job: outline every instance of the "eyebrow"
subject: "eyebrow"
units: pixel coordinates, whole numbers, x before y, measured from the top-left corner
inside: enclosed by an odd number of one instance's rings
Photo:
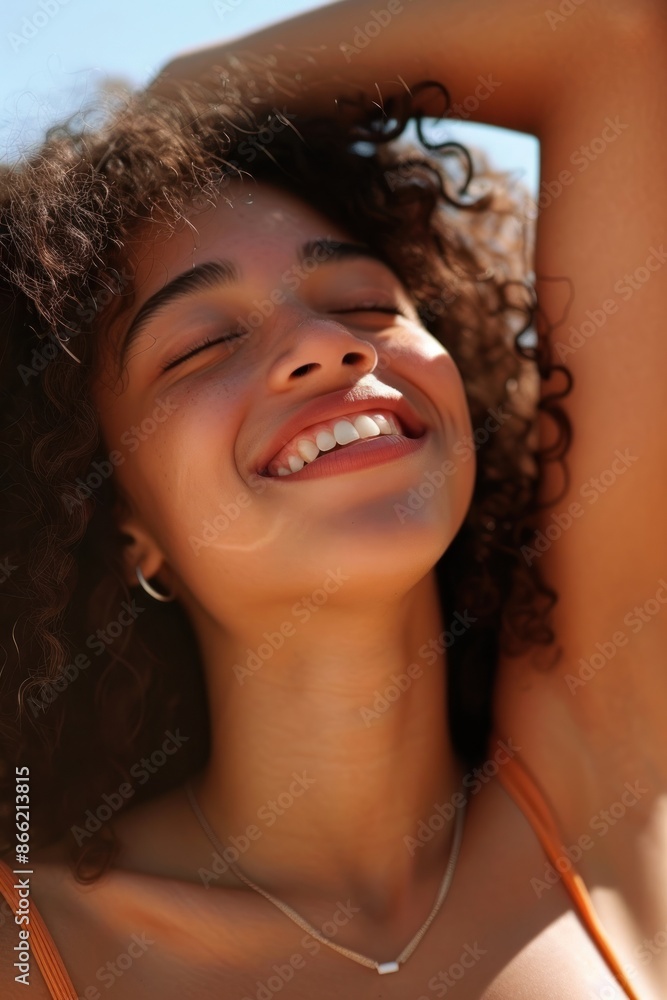
[[[140,308],[126,331],[121,345],[119,362],[121,367],[132,344],[157,313],[181,299],[192,296],[206,289],[219,288],[238,282],[242,272],[232,259],[222,259],[206,262],[175,278],[151,296]],[[367,245],[325,238],[305,242],[297,251],[297,260],[302,264],[310,258],[317,261],[318,266],[342,261],[362,258],[375,260],[389,267],[380,254]]]

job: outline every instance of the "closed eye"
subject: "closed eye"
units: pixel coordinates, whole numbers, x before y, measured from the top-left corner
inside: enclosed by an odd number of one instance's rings
[[[238,330],[226,335],[212,338],[208,336],[190,348],[185,352],[169,359],[160,366],[161,371],[165,372],[175,367],[210,346],[220,343],[229,342],[247,335],[247,331]],[[342,309],[333,309],[329,311],[333,314],[341,314],[367,312],[376,312],[393,315],[401,315],[407,318],[407,314],[397,306],[372,303],[364,303]]]
[[[395,315],[402,315],[407,317],[406,313],[398,307],[393,305],[383,305],[372,303],[368,303],[342,309],[335,309],[329,310],[335,314],[339,314],[363,312],[377,312]]]
[[[160,366],[161,371],[167,371],[210,346],[221,343],[235,340],[246,335],[246,331],[239,330],[223,336],[213,338],[207,337],[198,343],[194,345],[182,354],[172,358],[167,361]]]

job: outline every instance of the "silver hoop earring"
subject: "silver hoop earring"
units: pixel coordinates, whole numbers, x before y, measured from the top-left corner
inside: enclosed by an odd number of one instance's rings
[[[143,589],[152,597],[161,602],[169,602],[175,600],[176,594],[170,594],[164,595],[159,592],[149,584],[142,573],[140,565],[136,565],[136,574],[139,582]]]

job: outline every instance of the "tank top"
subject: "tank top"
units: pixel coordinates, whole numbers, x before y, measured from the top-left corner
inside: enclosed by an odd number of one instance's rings
[[[532,827],[551,863],[560,871],[556,862],[564,856],[563,842],[553,815],[542,792],[527,767],[514,757],[509,757],[508,762],[501,765],[497,774],[502,785],[521,810]],[[627,978],[598,918],[590,896],[582,879],[572,867],[562,873],[562,881],[584,926],[619,984],[630,1000],[641,1000]],[[34,904],[30,903],[30,936],[31,950],[38,964],[51,996],[55,1000],[78,1000],[78,996],[55,944]],[[6,864],[0,860],[0,894],[4,895],[13,911],[18,908],[19,894],[15,885],[17,878]]]

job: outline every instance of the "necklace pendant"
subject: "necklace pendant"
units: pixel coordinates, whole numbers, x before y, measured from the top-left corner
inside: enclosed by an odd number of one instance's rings
[[[381,963],[377,965],[377,971],[380,975],[392,973],[399,971],[399,963],[395,961],[391,961],[389,962]]]

